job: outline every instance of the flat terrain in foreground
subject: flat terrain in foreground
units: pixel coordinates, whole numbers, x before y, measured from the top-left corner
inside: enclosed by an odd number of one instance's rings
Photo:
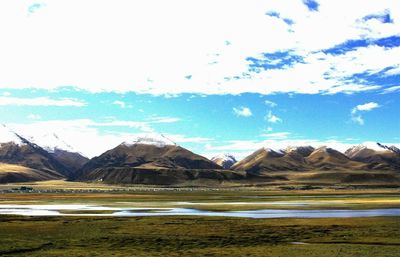
[[[0,255],[5,256],[21,255],[26,256],[209,256],[305,256],[309,257],[340,256],[400,256],[400,218],[363,218],[341,219],[257,219],[202,217],[155,217],[137,218],[53,217],[34,217],[0,216]]]
[[[363,256],[400,256],[400,217],[338,218],[297,218],[263,219],[219,217],[181,216],[143,217],[92,217],[74,216],[34,217],[11,215],[0,215],[0,256],[267,256],[325,257],[338,256],[342,257]],[[326,189],[297,191],[253,188],[211,189],[131,188],[125,191],[108,191],[117,188],[104,185],[92,185],[101,191],[95,193],[79,192],[81,188],[87,188],[89,184],[46,184],[32,185],[44,190],[68,187],[76,191],[67,192],[27,193],[21,192],[0,194],[0,204],[39,204],[77,204],[128,207],[182,207],[217,211],[263,209],[355,209],[400,208],[400,193],[398,189],[346,190],[332,190]],[[296,206],[292,203],[303,203]]]

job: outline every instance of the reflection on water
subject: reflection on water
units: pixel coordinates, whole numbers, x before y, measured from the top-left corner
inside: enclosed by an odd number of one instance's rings
[[[270,209],[239,211],[208,211],[189,208],[128,208],[108,207],[97,205],[28,205],[6,204],[0,206],[0,214],[31,216],[98,216],[121,217],[154,216],[211,216],[234,217],[257,218],[336,218],[359,217],[390,216],[400,216],[400,208],[380,209],[358,210],[300,210]],[[107,211],[107,213],[100,213],[103,211]]]

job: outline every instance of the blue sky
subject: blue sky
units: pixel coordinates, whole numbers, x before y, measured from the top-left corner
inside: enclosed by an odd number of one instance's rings
[[[343,150],[351,145],[376,141],[400,145],[400,3],[396,1],[351,1],[344,7],[337,1],[217,1],[203,1],[192,3],[180,0],[160,1],[106,1],[10,1],[0,9],[0,32],[5,40],[0,41],[0,122],[26,134],[55,133],[87,156],[95,156],[123,141],[145,134],[162,133],[184,147],[208,157],[221,153],[234,153],[239,159],[261,147],[282,148],[291,145],[327,145]]]

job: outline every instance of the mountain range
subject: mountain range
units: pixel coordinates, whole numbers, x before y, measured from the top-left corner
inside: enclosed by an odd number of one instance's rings
[[[378,170],[385,170],[400,171],[400,158],[399,149],[394,146],[387,146],[377,143],[378,148],[374,149],[369,148],[363,145],[353,146],[344,153],[342,153],[334,149],[325,146],[314,149],[312,146],[290,147],[284,150],[274,150],[267,148],[262,148],[240,161],[234,164],[230,169],[237,170],[241,170],[256,173],[280,171],[299,171],[322,170]]]
[[[17,133],[2,125],[0,129],[0,183],[22,182],[31,181],[64,179],[80,181],[127,184],[178,185],[216,185],[234,183],[241,183],[250,184],[307,182],[318,183],[324,183],[328,181],[335,183],[349,182],[354,183],[400,183],[400,150],[394,146],[388,146],[378,143],[372,146],[359,145],[352,147],[343,153],[325,146],[317,148],[310,146],[291,147],[281,150],[275,150],[268,148],[261,148],[240,161],[236,161],[234,156],[226,154],[216,156],[210,160],[181,147],[162,135],[153,135],[124,142],[100,155],[89,160],[55,134],[46,134],[34,137]]]

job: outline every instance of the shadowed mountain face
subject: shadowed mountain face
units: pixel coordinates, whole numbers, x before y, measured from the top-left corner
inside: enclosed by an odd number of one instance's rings
[[[382,170],[400,170],[400,154],[397,148],[393,147],[388,147],[378,144],[382,149],[372,149],[362,145],[352,147],[345,152],[346,156],[348,156],[351,160],[359,162],[366,163],[369,169]]]
[[[70,171],[68,175],[68,177],[73,177],[73,173],[83,167],[89,160],[88,158],[83,156],[79,153],[75,152],[72,152],[60,149],[55,149],[54,151],[50,153],[56,160],[64,165]]]
[[[138,144],[129,145],[125,144],[121,144],[115,148],[108,151],[99,156],[94,158],[87,163],[81,170],[85,171],[96,168],[105,167],[124,167],[147,168],[162,169],[162,168],[185,169],[216,169],[221,168],[206,158],[191,152],[179,146],[171,145],[160,147],[152,145]]]
[[[27,168],[27,169],[31,171],[23,173],[25,177],[17,175],[18,171],[23,171],[23,169],[13,169],[13,171],[7,175],[15,182],[16,178],[21,178],[24,182],[29,177],[35,180],[42,180],[66,178],[71,177],[74,171],[82,166],[87,159],[79,154],[70,152],[53,147],[48,147],[48,143],[57,144],[58,138],[48,138],[46,144],[42,147],[35,143],[35,139],[31,138],[29,140],[13,131],[4,125],[0,125],[0,162],[4,164],[11,164]],[[26,176],[26,174],[39,173],[39,175]],[[4,175],[2,180],[5,180]]]
[[[340,152],[335,150],[331,148],[324,147],[320,147],[311,153],[306,159],[307,163],[313,168],[324,170],[331,170],[354,169],[362,169],[365,165],[362,163],[352,161],[345,155]]]
[[[257,173],[265,171],[281,171],[292,170],[296,171],[307,170],[309,167],[306,161],[305,156],[307,156],[307,152],[303,149],[292,149],[287,152],[280,151],[276,151],[269,149],[262,148],[258,150],[249,156],[233,165],[232,168],[234,170],[242,170],[250,172]]]
[[[229,169],[237,162],[234,156],[226,154],[222,155],[221,155],[213,157],[211,160],[212,161],[218,165],[224,168],[225,169]]]
[[[30,143],[23,138],[24,144],[19,145],[12,142],[6,143],[2,143],[0,147],[0,162],[5,163],[11,164],[15,164],[23,166],[42,171],[48,171],[53,173],[55,172],[64,175],[68,174],[70,172],[67,167],[62,164],[52,157],[48,152],[36,145]]]
[[[123,143],[115,148],[108,151],[99,156],[92,159],[78,171],[77,177],[78,179],[93,178],[90,174],[95,171],[100,180],[107,173],[123,168],[126,175],[130,176],[128,171],[137,172],[149,172],[149,170],[211,170],[220,169],[221,167],[204,157],[193,153],[182,147],[174,145],[163,145],[163,146],[144,144],[127,144]],[[125,180],[122,176],[120,179]]]
[[[39,146],[45,150],[55,159],[62,164],[68,169],[67,177],[72,177],[73,173],[82,167],[89,159],[80,154],[78,150],[74,149],[69,143],[65,141],[56,134],[54,133],[45,133],[41,134],[37,134],[34,136],[27,135],[22,137],[27,141],[31,143]]]

